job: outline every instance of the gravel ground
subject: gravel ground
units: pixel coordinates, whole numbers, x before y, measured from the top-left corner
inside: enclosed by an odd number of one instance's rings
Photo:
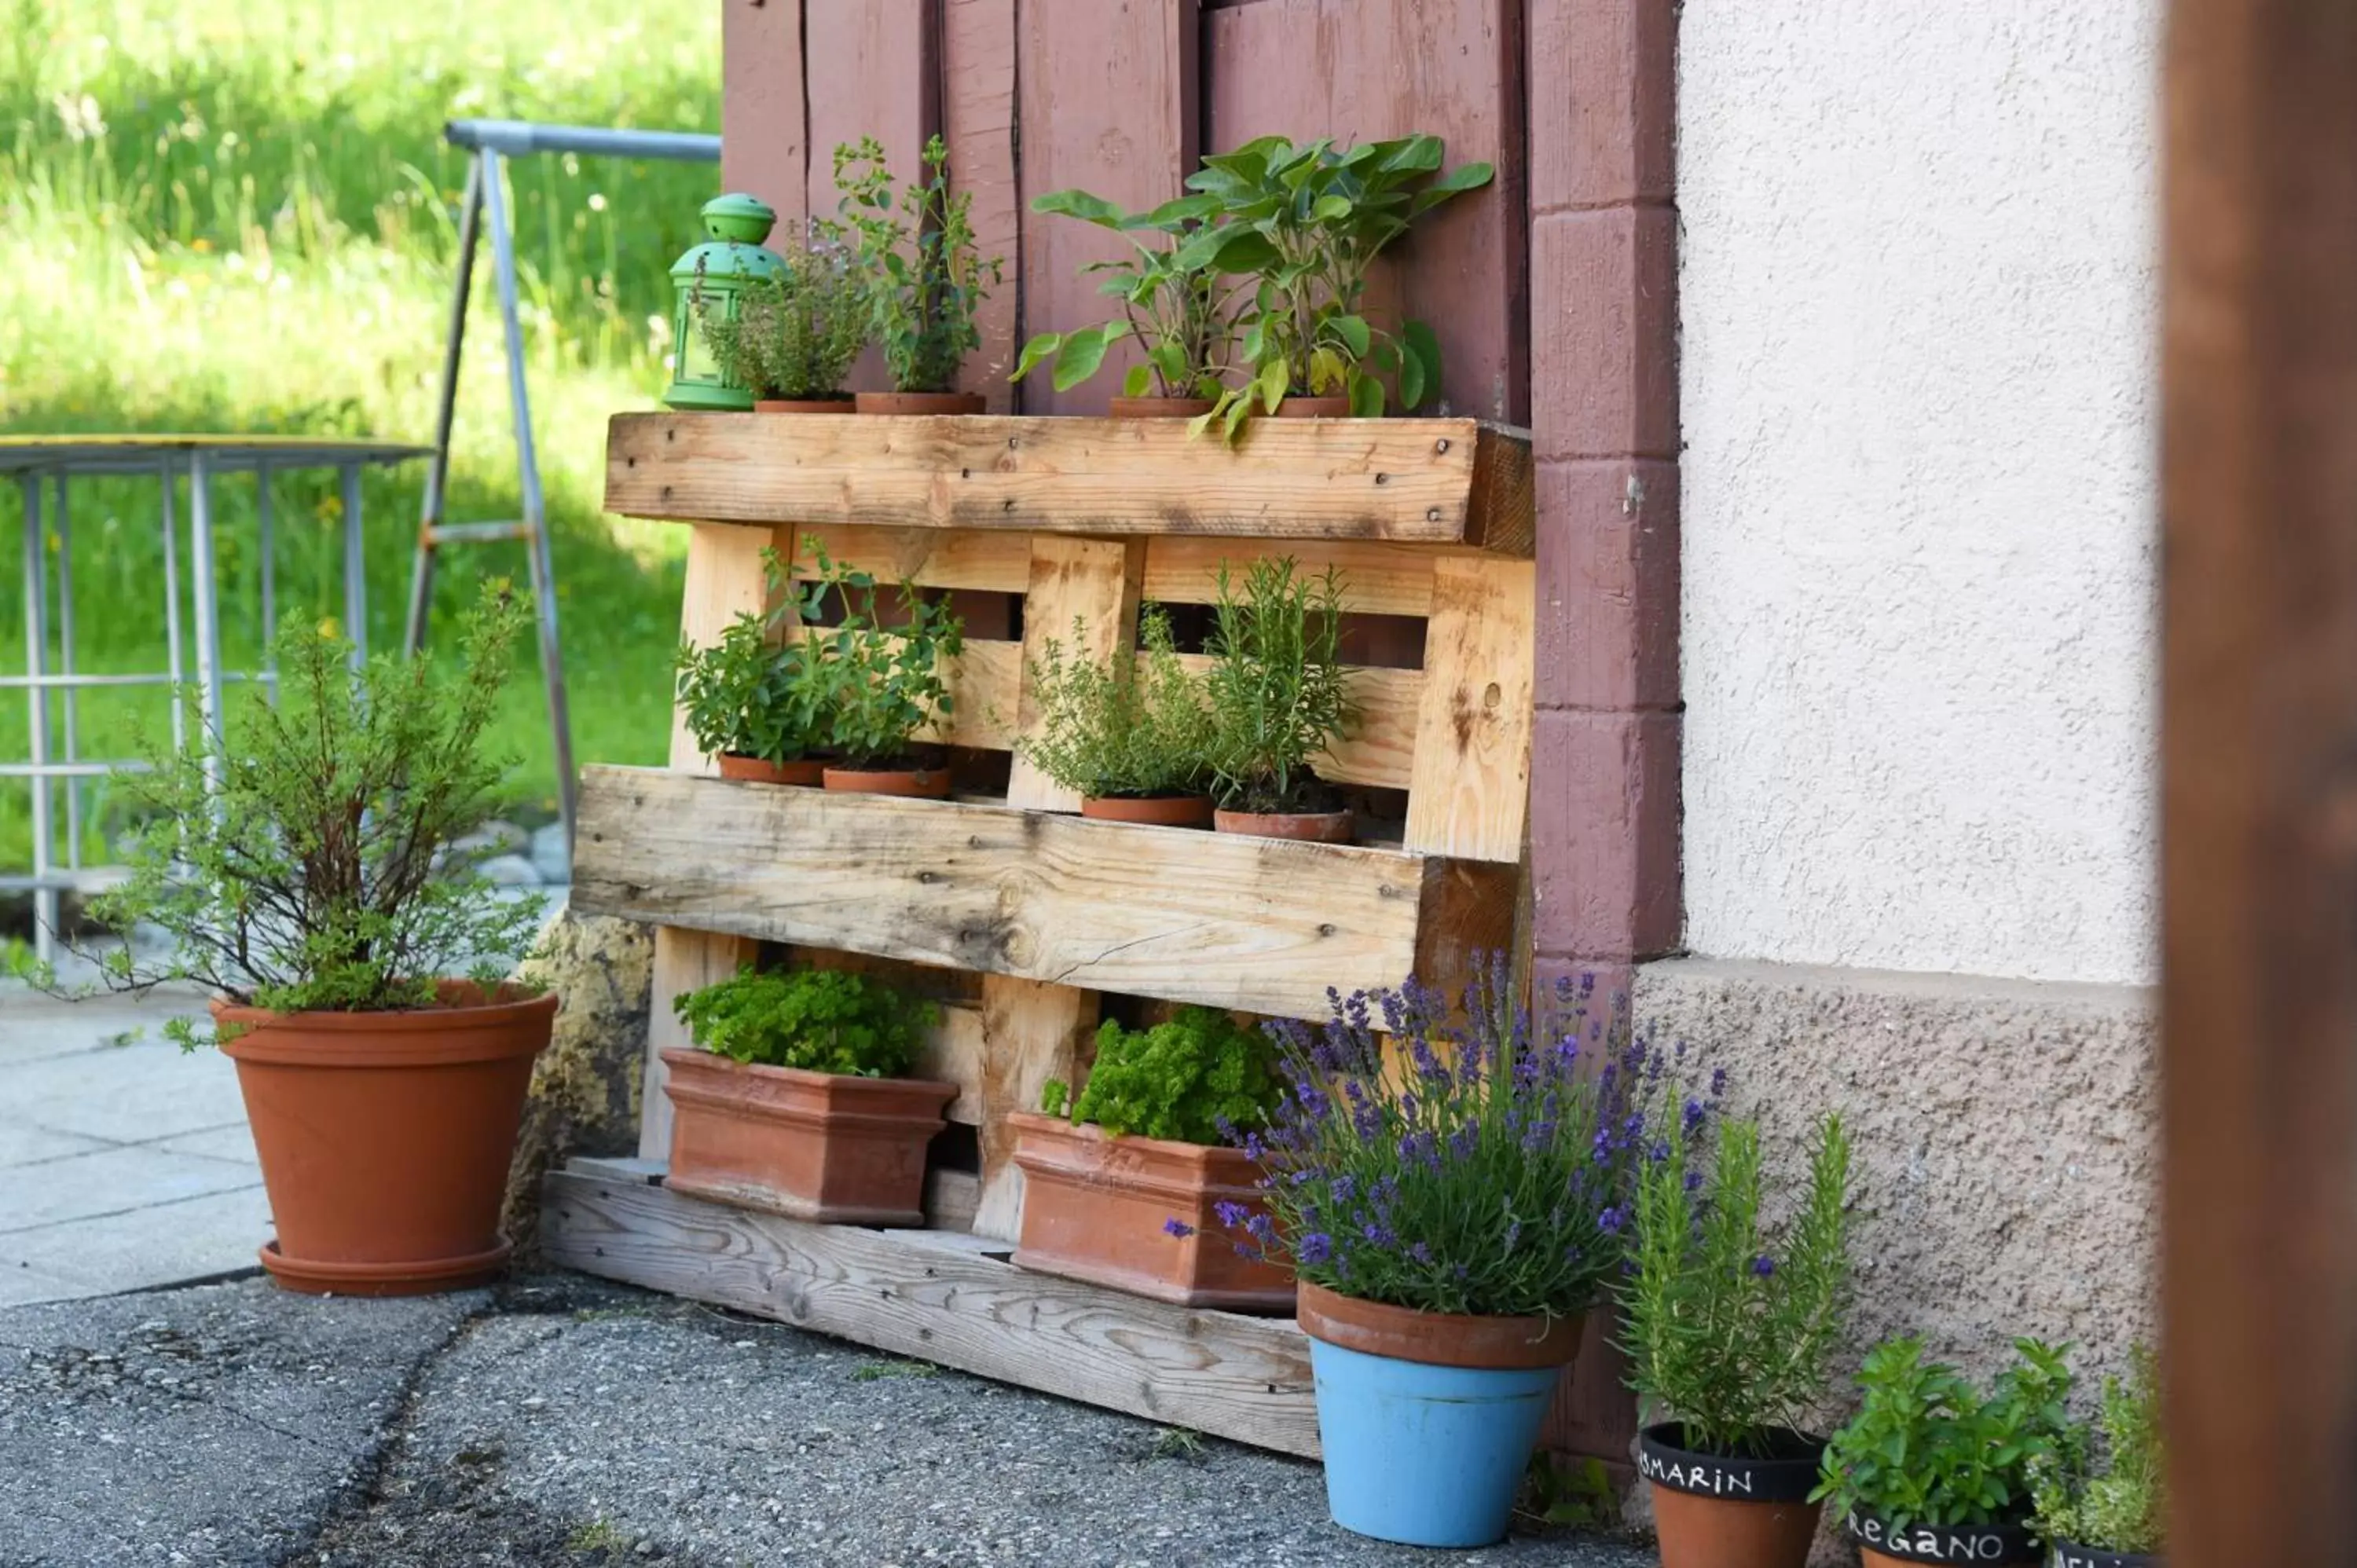
[[[430,1568],[507,1565],[1025,1565],[1542,1564],[1556,1568],[1638,1568],[1651,1554],[1591,1537],[1519,1538],[1485,1552],[1433,1553],[1361,1541],[1327,1522],[1317,1467],[668,1299],[565,1276],[525,1281],[502,1291],[420,1303],[301,1302],[253,1282],[0,1314],[0,1564],[295,1563]]]

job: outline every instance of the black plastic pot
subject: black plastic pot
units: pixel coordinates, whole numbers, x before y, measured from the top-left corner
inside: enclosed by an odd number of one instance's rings
[[[1963,1564],[1974,1568],[2011,1568],[2015,1565],[2038,1565],[2045,1562],[2040,1546],[2024,1523],[1964,1526],[1910,1525],[1902,1531],[1892,1531],[1882,1520],[1852,1511],[1845,1521],[1848,1535],[1866,1551],[1889,1560],[1907,1563]]]
[[[2048,1568],[2162,1568],[2163,1557],[2155,1553],[2117,1552],[2082,1547],[2066,1542],[2053,1542],[2049,1551]]]

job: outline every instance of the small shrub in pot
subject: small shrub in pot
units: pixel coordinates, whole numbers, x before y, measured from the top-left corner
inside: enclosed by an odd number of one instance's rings
[[[1828,1442],[1817,1496],[1839,1508],[1868,1568],[1903,1563],[2035,1563],[2039,1555],[2029,1522],[2032,1507],[2028,1477],[2040,1455],[2058,1451],[2070,1426],[2064,1405],[2072,1384],[2064,1350],[2028,1337],[2015,1340],[2016,1358],[1985,1395],[1950,1366],[1926,1361],[1920,1337],[1887,1339],[1868,1353],[1857,1380],[1864,1396],[1860,1412]]]
[[[716,642],[700,648],[683,642],[676,660],[676,695],[683,720],[704,753],[717,758],[724,776],[770,783],[815,785],[822,781],[822,754],[833,728],[828,689],[816,665],[813,645],[780,639],[788,617],[782,604],[791,601],[806,619],[816,614],[825,584],[788,600],[792,589],[782,564],[773,550],[762,553],[771,599],[782,607],[767,613],[739,612]]]
[[[804,543],[816,559],[817,580],[807,606],[813,622],[822,603],[831,598],[842,606],[842,620],[832,626],[805,625],[802,640],[818,709],[826,714],[825,745],[835,759],[824,769],[823,786],[831,790],[940,798],[950,792],[951,774],[946,763],[917,750],[917,732],[953,714],[954,700],[942,662],[963,652],[962,623],[954,612],[903,581],[897,589],[894,613],[888,624],[874,575],[834,562],[813,537]]]
[[[1291,558],[1262,558],[1253,563],[1238,585],[1223,564],[1220,572],[1205,688],[1212,714],[1211,762],[1220,830],[1347,843],[1351,820],[1314,770],[1314,759],[1353,729],[1358,716],[1340,655],[1343,580],[1337,571],[1305,576]]]
[[[1053,638],[1026,670],[1027,687],[1039,716],[1033,732],[1017,742],[1016,749],[1054,782],[1083,796],[1083,815],[1187,826],[1208,826],[1212,816],[1207,789],[1213,726],[1201,683],[1183,667],[1174,649],[1168,614],[1150,605],[1140,613],[1140,648],[1122,650],[1107,664],[1075,656]],[[1085,636],[1085,623],[1075,621],[1075,643]]]
[[[1292,1311],[1292,1273],[1275,1259],[1244,1253],[1218,1235],[1224,1222],[1260,1212],[1257,1165],[1230,1144],[1265,1122],[1279,1094],[1273,1042],[1263,1033],[1210,1007],[1188,1006],[1151,1026],[1133,1029],[1109,1019],[1101,1026],[1090,1075],[1075,1101],[1060,1080],[1044,1086],[1041,1114],[1016,1116],[1016,1161],[1027,1176],[1018,1264],[1114,1286],[1164,1300],[1234,1310]]]
[[[921,156],[923,176],[896,192],[882,145],[872,136],[834,149],[834,170],[842,227],[851,236],[869,281],[872,338],[881,348],[894,392],[858,394],[860,413],[978,414],[985,400],[954,389],[963,360],[982,343],[975,311],[1001,278],[1002,258],[981,256],[971,221],[972,191],[952,191],[946,146],[939,135],[929,138]]]
[[[698,332],[729,382],[750,389],[761,412],[852,412],[852,397],[844,388],[848,371],[867,340],[873,307],[866,274],[835,225],[821,223],[792,233],[781,244],[784,270],[756,276],[741,290],[735,317],[705,311],[701,293],[691,294]]]
[[[2129,1377],[2106,1379],[2102,1404],[2100,1455],[2096,1433],[2085,1423],[2073,1423],[2051,1451],[2034,1457],[2028,1471],[2037,1531],[2049,1545],[2050,1568],[2153,1568],[2165,1550],[2166,1487],[2158,1369],[2150,1349],[2140,1346],[2134,1351]]]
[[[1821,1121],[1807,1186],[1792,1222],[1774,1239],[1762,1234],[1762,1149],[1756,1122],[1712,1122],[1708,1102],[1689,1097],[1657,1153],[1636,1175],[1630,1270],[1620,1289],[1630,1381],[1655,1420],[1641,1435],[1639,1472],[1653,1484],[1655,1519],[1665,1568],[1803,1568],[1816,1532],[1820,1506],[1811,1500],[1824,1445],[1802,1429],[1826,1390],[1828,1363],[1850,1294],[1844,1208],[1850,1150],[1838,1118]]]
[[[675,1108],[669,1186],[727,1203],[819,1220],[876,1224],[920,1224],[925,1154],[956,1085],[903,1077],[915,1063],[939,1010],[870,976],[834,970],[758,971],[748,966],[735,977],[677,997],[673,1005],[700,1048],[665,1050],[666,1090]]]
[[[100,956],[102,983],[119,989],[194,982],[213,995],[210,1026],[177,1019],[167,1031],[187,1047],[214,1039],[235,1061],[278,1233],[260,1261],[285,1288],[345,1294],[412,1294],[478,1283],[499,1273],[508,1254],[497,1219],[533,1058],[546,1045],[557,1000],[500,979],[533,943],[541,906],[496,890],[452,847],[493,819],[508,762],[483,746],[527,609],[495,585],[467,618],[457,660],[375,658],[355,670],[349,641],[292,616],[274,638],[281,700],[242,687],[217,739],[191,702],[185,751],[158,740],[146,747],[149,770],[117,779],[143,825],[130,841],[128,880],[92,903],[94,921],[114,930],[158,927],[172,943],[167,958],[149,968],[124,944]]]

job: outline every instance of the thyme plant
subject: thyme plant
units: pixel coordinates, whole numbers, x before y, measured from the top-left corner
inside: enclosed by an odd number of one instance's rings
[[[1286,1087],[1266,1130],[1243,1134],[1243,1148],[1262,1165],[1266,1216],[1222,1212],[1252,1248],[1289,1252],[1299,1277],[1351,1297],[1447,1314],[1568,1316],[1584,1312],[1608,1293],[1622,1264],[1631,1180],[1655,1139],[1643,1101],[1661,1078],[1660,1058],[1629,1036],[1623,1018],[1589,1019],[1590,989],[1558,982],[1559,1028],[1535,1028],[1502,958],[1481,961],[1452,1020],[1448,998],[1419,983],[1335,999],[1333,1019],[1319,1030],[1292,1020],[1275,1023]],[[1385,1035],[1404,1066],[1387,1069]]]
[[[737,976],[680,995],[673,1007],[699,1047],[740,1062],[845,1075],[887,1078],[902,1076],[913,1066],[926,1030],[938,1021],[938,1009],[930,1002],[910,998],[870,976],[839,971],[759,971],[748,964]]]
[[[1114,1020],[1105,1020],[1098,1034],[1095,1058],[1083,1090],[1070,1111],[1072,1122],[1097,1124],[1106,1133],[1209,1145],[1226,1144],[1228,1130],[1258,1128],[1265,1122],[1282,1090],[1272,1043],[1263,1032],[1236,1024],[1228,1015],[1206,1006],[1187,1006],[1162,1023],[1142,1030],[1126,1029]],[[1042,1106],[1049,1115],[1062,1115],[1071,1090],[1058,1079],[1043,1087]]]
[[[872,288],[872,328],[897,391],[952,392],[963,360],[982,342],[975,320],[977,306],[1001,280],[1002,258],[982,258],[970,219],[972,192],[952,192],[945,144],[938,134],[928,140],[921,156],[924,176],[896,193],[882,145],[873,137],[836,146],[834,174],[844,227],[853,235]]]
[[[2027,1337],[2015,1340],[2016,1361],[2000,1373],[1986,1398],[1951,1366],[1925,1361],[1921,1337],[1887,1339],[1867,1355],[1857,1381],[1865,1398],[1859,1412],[1833,1437],[1824,1455],[1823,1478],[1811,1496],[1881,1520],[1896,1534],[1917,1525],[1966,1527],[2020,1522],[2029,1510],[2029,1475],[2040,1455],[2060,1451],[2070,1423],[2064,1406],[2072,1380],[2063,1359],[2066,1349]]]
[[[1146,607],[1140,614],[1140,648],[1118,651],[1108,665],[1071,655],[1053,638],[1027,669],[1027,686],[1039,706],[1035,732],[1018,740],[1016,749],[1058,784],[1093,799],[1201,795],[1206,785],[1213,725],[1200,683],[1182,665],[1175,650],[1168,616],[1157,607]],[[1075,641],[1085,633],[1085,623],[1075,619]]]
[[[2038,1531],[2044,1540],[2109,1552],[2158,1554],[2166,1546],[2166,1486],[2158,1369],[2150,1349],[2139,1345],[2133,1352],[2130,1377],[2106,1379],[2100,1414],[2104,1453],[2099,1468],[2093,1433],[2083,1423],[2072,1425],[2052,1450],[2032,1457],[2028,1474]]]
[[[1324,788],[1312,771],[1312,760],[1353,727],[1357,714],[1340,659],[1342,578],[1332,567],[1318,578],[1300,575],[1291,557],[1254,561],[1240,585],[1232,583],[1224,563],[1220,570],[1205,689],[1212,713],[1211,770],[1220,804],[1230,811],[1278,812],[1317,811]]]
[[[690,295],[698,329],[727,380],[763,399],[815,401],[846,396],[842,388],[850,367],[866,342],[873,308],[866,274],[834,226],[822,223],[791,231],[781,245],[785,270],[753,280],[742,290],[735,319],[707,312],[700,285]]]
[[[355,671],[350,641],[290,615],[273,639],[282,696],[273,704],[253,686],[240,687],[223,739],[211,735],[190,695],[186,750],[152,738],[143,747],[149,770],[117,779],[142,825],[128,843],[129,878],[91,903],[94,922],[127,935],[135,925],[159,927],[172,945],[158,966],[139,965],[127,944],[97,955],[102,985],[138,991],[164,982],[195,982],[228,1002],[277,1011],[378,1012],[434,1005],[439,979],[458,974],[492,986],[533,946],[541,900],[504,897],[452,848],[495,816],[509,759],[488,753],[481,743],[499,709],[511,653],[529,615],[504,585],[490,586],[465,620],[457,660],[374,658]],[[210,1039],[210,1025],[182,1018],[166,1028],[185,1047]],[[29,978],[53,989],[55,973],[35,965]]]
[[[1620,1289],[1630,1383],[1661,1417],[1673,1414],[1683,1425],[1683,1447],[1712,1455],[1770,1457],[1785,1434],[1798,1432],[1825,1391],[1828,1360],[1840,1332],[1849,1293],[1844,1208],[1850,1149],[1838,1117],[1822,1120],[1803,1205],[1775,1247],[1762,1234],[1761,1148],[1758,1124],[1749,1121],[1720,1121],[1711,1134],[1707,1103],[1689,1098],[1664,1141],[1661,1157],[1640,1167],[1634,1191],[1631,1268]],[[1696,1155],[1706,1137],[1715,1144],[1706,1173]]]

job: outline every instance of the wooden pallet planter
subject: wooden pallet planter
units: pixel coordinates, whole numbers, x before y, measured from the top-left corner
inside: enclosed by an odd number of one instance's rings
[[[950,1118],[975,1129],[979,1173],[937,1172],[928,1213],[991,1239],[1016,1235],[1022,1197],[1005,1118],[1033,1107],[1047,1079],[1074,1079],[1105,993],[1301,1017],[1323,1015],[1327,990],[1458,977],[1476,951],[1523,945],[1534,607],[1530,446],[1519,435],[1465,420],[1260,422],[1235,448],[1188,436],[1181,422],[975,417],[953,419],[659,413],[616,417],[608,439],[608,508],[691,526],[683,632],[700,644],[764,601],[762,547],[791,556],[814,533],[834,558],[931,590],[1021,596],[1021,640],[971,634],[952,672],[956,715],[937,739],[1002,752],[1035,720],[1023,671],[1049,637],[1102,658],[1134,634],[1140,603],[1211,604],[1220,575],[1267,553],[1343,573],[1348,610],[1422,622],[1422,668],[1364,667],[1352,674],[1361,725],[1319,765],[1334,782],[1404,792],[1394,843],[1327,846],[1080,820],[1075,800],[1014,758],[1003,797],[929,802],[723,784],[679,728],[668,768],[584,770],[573,904],[659,925],[641,1155],[662,1157],[670,1133],[655,1050],[686,1042],[670,1010],[673,995],[729,973],[762,942],[978,974],[972,996],[955,998],[922,1069],[962,1086]],[[751,1290],[718,1278],[736,1247],[829,1268],[852,1234],[729,1211],[654,1187],[590,1199],[583,1179],[551,1177],[560,1254],[578,1266],[732,1304]],[[888,1347],[1257,1443],[1269,1439],[1167,1411],[1168,1373],[1080,1359],[1039,1382],[1030,1355],[969,1363],[920,1340]],[[1164,1307],[961,1254],[1003,1294],[1066,1300],[1200,1337]],[[861,1241],[863,1268],[920,1242]],[[826,1314],[794,1320],[863,1338]]]

